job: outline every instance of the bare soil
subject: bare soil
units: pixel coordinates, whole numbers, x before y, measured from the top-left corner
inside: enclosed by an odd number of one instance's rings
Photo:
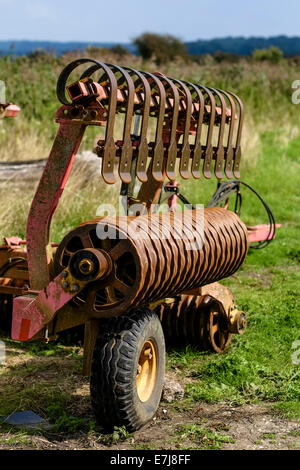
[[[203,403],[187,405],[183,402],[169,403],[162,402],[153,420],[140,430],[128,436],[122,437],[114,441],[111,435],[106,435],[93,432],[81,431],[74,434],[62,433],[57,433],[50,431],[43,431],[28,435],[13,442],[14,434],[10,431],[0,433],[0,449],[83,450],[91,449],[98,450],[145,450],[149,449],[160,450],[196,449],[211,448],[209,436],[195,437],[181,431],[182,426],[188,426],[195,425],[216,433],[218,435],[226,435],[229,442],[220,443],[219,448],[223,450],[300,450],[300,420],[288,420],[278,413],[271,410],[270,404],[251,404],[240,406],[231,406],[227,404],[213,404]],[[88,384],[82,384],[77,403],[81,407],[80,414],[89,419],[93,419],[88,397]]]
[[[74,433],[50,430],[28,432],[14,428],[0,427],[0,449],[20,449],[75,450],[87,449],[106,450],[147,450],[198,449],[213,448],[237,450],[300,450],[300,420],[288,420],[278,412],[273,410],[270,403],[235,406],[225,403],[212,404],[206,403],[188,403],[184,398],[178,399],[178,389],[183,391],[190,378],[182,378],[179,371],[168,371],[166,375],[169,391],[173,386],[174,402],[162,401],[154,418],[140,430],[130,435],[120,435],[116,437],[91,430],[89,423],[94,419],[90,403],[89,378],[82,375],[80,371],[81,357],[74,358],[74,351],[70,347],[70,354],[55,354],[49,357],[28,355],[22,347],[9,345],[7,349],[7,362],[1,369],[0,379],[1,401],[10,400],[15,397],[15,409],[19,411],[31,409],[45,418],[46,401],[56,392],[69,395],[67,414],[82,419],[86,424]],[[33,394],[26,398],[26,393],[33,390]],[[49,401],[55,403],[55,394]]]

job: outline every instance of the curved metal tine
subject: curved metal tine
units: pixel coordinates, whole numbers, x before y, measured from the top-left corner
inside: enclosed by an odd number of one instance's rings
[[[223,90],[217,90],[220,92],[226,97],[229,102],[231,111],[231,115],[230,117],[228,134],[227,145],[225,151],[225,163],[224,168],[225,174],[228,179],[231,179],[233,176],[232,171],[233,149],[233,133],[235,125],[236,109],[235,103],[233,99],[230,94]]]
[[[133,150],[131,138],[131,130],[132,120],[134,112],[134,101],[135,89],[134,84],[132,79],[126,70],[122,67],[116,65],[110,64],[106,64],[110,67],[118,71],[122,74],[123,83],[126,82],[128,92],[126,98],[127,102],[126,105],[126,109],[125,120],[123,130],[123,141],[121,155],[119,165],[119,175],[121,180],[125,183],[131,183],[131,166]]]
[[[93,68],[98,69],[100,64],[98,61],[91,59],[85,58],[81,58],[83,59],[77,59],[71,62],[64,68],[59,76],[57,83],[57,89],[56,87],[57,96],[60,102],[65,105],[69,105],[73,103],[69,101],[67,101],[65,93],[67,80],[74,69],[81,65],[85,63],[92,63],[96,64],[86,70],[88,70]]]
[[[179,106],[179,95],[178,88],[174,85],[172,81],[164,75],[159,73],[155,73],[155,75],[158,75],[164,83],[163,84],[165,87],[165,83],[169,86],[172,93],[173,100],[172,109],[172,115],[171,122],[172,122],[167,153],[166,176],[171,180],[175,180],[176,176],[175,169],[176,169],[177,147],[176,134],[178,122]]]
[[[224,98],[220,92],[213,88],[209,88],[213,93],[219,100],[221,104],[221,115],[219,127],[218,139],[217,146],[215,154],[215,165],[214,172],[217,179],[221,180],[223,176],[222,169],[222,165],[224,158],[224,134],[226,119],[226,103]]]
[[[80,80],[82,80],[85,78],[91,77],[92,74],[96,72],[96,71],[101,69],[101,68],[97,62],[96,66],[95,64],[90,67],[84,71],[80,77]],[[101,83],[100,80],[104,76],[108,77],[107,76],[106,72],[103,68],[103,73],[98,81],[98,83]]]
[[[141,72],[146,76],[153,79],[154,82],[158,91],[159,99],[159,114],[157,119],[156,132],[153,154],[152,169],[152,173],[153,177],[156,181],[160,182],[164,181],[165,176],[163,171],[164,161],[164,147],[162,138],[165,113],[166,101],[166,93],[164,88],[161,82],[158,77],[148,72]]]
[[[191,169],[192,175],[195,179],[199,179],[201,175],[200,172],[200,166],[202,154],[201,137],[203,121],[204,113],[204,109],[205,103],[203,95],[199,88],[194,84],[187,82],[183,82],[195,91],[199,100],[198,120],[193,152],[193,156],[192,165]]]
[[[234,159],[233,170],[234,176],[238,179],[240,178],[240,174],[239,170],[241,155],[241,142],[242,130],[244,118],[244,108],[243,104],[241,100],[238,96],[231,92],[227,92],[237,101],[239,108],[239,120],[237,133],[236,142],[234,149]]]
[[[182,178],[187,179],[189,178],[189,172],[188,172],[190,156],[191,152],[190,153],[189,135],[191,122],[192,106],[192,97],[190,92],[185,83],[181,81],[176,79],[172,79],[172,81],[178,84],[181,89],[184,93],[186,98],[186,107],[185,126],[183,138],[182,148],[180,154],[180,163],[179,172]]]
[[[209,99],[210,103],[210,118],[208,126],[207,136],[206,143],[204,150],[204,156],[203,171],[204,177],[208,179],[211,178],[211,166],[213,154],[213,147],[212,143],[214,124],[215,124],[216,110],[216,104],[214,96],[208,88],[202,85],[195,85],[204,91]]]
[[[144,77],[142,73],[134,69],[127,67],[123,67],[130,73],[128,74],[136,75],[143,86],[144,92],[142,119],[138,150],[136,169],[136,175],[138,179],[142,182],[147,182],[148,179],[146,171],[147,169],[147,160],[149,151],[148,146],[147,135],[150,109],[151,93],[150,86],[148,80]]]
[[[91,60],[91,62],[95,62],[96,65],[89,68],[82,74],[81,79],[89,76],[97,70],[102,69],[105,73],[107,75],[110,86],[109,99],[108,114],[106,128],[104,149],[101,170],[102,176],[105,182],[109,184],[115,183],[114,171],[115,153],[116,153],[114,137],[114,128],[117,104],[117,81],[115,76],[107,64],[95,60]]]

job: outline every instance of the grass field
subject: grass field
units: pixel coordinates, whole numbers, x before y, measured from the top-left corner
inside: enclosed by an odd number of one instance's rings
[[[244,139],[244,159],[241,171],[242,179],[255,188],[268,203],[281,227],[276,234],[276,239],[265,250],[250,250],[245,263],[235,275],[222,282],[231,288],[236,297],[238,306],[247,313],[248,326],[244,336],[235,335],[227,353],[220,355],[198,351],[193,348],[167,350],[167,368],[185,387],[184,399],[171,405],[172,410],[180,416],[182,412],[204,403],[238,407],[257,405],[267,406],[270,412],[295,420],[300,418],[300,347],[292,348],[300,337],[300,315],[299,296],[300,274],[300,214],[299,210],[300,164],[300,132],[299,117],[300,107],[291,103],[291,83],[300,77],[300,70],[286,60],[276,65],[242,62],[238,64],[210,64],[203,66],[192,64],[182,70],[180,63],[166,64],[161,70],[171,76],[194,80],[237,92],[245,102],[246,116]],[[59,341],[47,344],[19,344],[6,338],[9,362],[0,368],[0,384],[1,392],[0,417],[18,410],[31,409],[51,420],[57,436],[87,435],[91,446],[96,441],[105,447],[117,442],[128,448],[136,448],[124,430],[116,430],[115,436],[104,437],[96,431],[88,401],[88,380],[80,375],[82,345],[66,345]],[[59,58],[47,63],[41,57],[33,68],[29,59],[18,59],[14,62],[0,58],[1,72],[4,64],[4,80],[11,76],[9,87],[9,98],[22,106],[22,116],[15,121],[7,123],[0,137],[0,159],[45,158],[55,131],[52,120],[57,104],[55,97],[55,81],[65,59]],[[96,208],[102,202],[117,198],[118,188],[109,188],[96,179],[88,187],[80,182],[83,169],[78,166],[74,170],[53,223],[51,237],[58,242],[66,232],[84,220],[95,217]],[[0,235],[25,235],[26,218],[34,187],[19,186],[17,181],[0,185],[0,198],[2,205],[0,216]],[[203,421],[195,422],[192,418],[177,426],[172,445],[178,443],[178,436],[184,435],[187,440],[186,447],[201,448],[221,448],[230,438],[224,429],[209,429]],[[215,189],[216,181],[181,181],[181,192],[193,203],[207,203]],[[258,199],[245,188],[242,192],[243,202],[241,218],[249,225],[267,222],[266,215]],[[24,432],[16,432],[3,425],[0,429],[4,437],[0,444],[23,447],[32,446],[32,435]],[[156,71],[155,65],[137,63],[137,67]],[[90,137],[84,141],[83,148],[90,148],[94,136],[92,132]],[[34,95],[30,87],[32,83],[39,83]],[[154,448],[156,444],[150,440],[146,446]],[[20,154],[20,148],[26,149],[26,154]],[[299,434],[295,433],[294,439],[299,441]],[[24,81],[21,88],[20,75]]]

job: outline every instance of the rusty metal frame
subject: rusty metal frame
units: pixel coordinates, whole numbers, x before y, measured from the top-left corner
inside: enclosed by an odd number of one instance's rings
[[[135,176],[143,183],[139,194],[141,201],[147,206],[154,200],[166,177],[173,182],[176,177],[176,163],[179,158],[179,173],[182,178],[200,178],[200,166],[203,159],[203,173],[205,178],[211,178],[211,161],[215,160],[214,175],[221,180],[223,162],[226,177],[239,174],[241,132],[243,121],[243,106],[241,100],[232,93],[168,77],[158,73],[145,72],[84,58],[71,62],[62,72],[57,83],[57,95],[62,104],[57,113],[59,128],[30,209],[27,226],[27,252],[23,262],[28,264],[28,278],[17,284],[13,270],[4,278],[0,278],[0,293],[15,294],[13,338],[25,339],[35,337],[54,317],[58,311],[73,314],[70,300],[85,291],[86,285],[80,285],[77,292],[65,292],[60,272],[54,278],[49,269],[53,259],[53,248],[49,242],[49,235],[51,220],[62,194],[87,125],[105,126],[105,139],[98,142],[97,151],[102,160],[102,175],[105,182],[111,184],[116,182],[114,167],[117,160],[120,180],[126,185],[134,183]],[[209,233],[206,250],[210,257],[216,260],[210,265],[207,259],[200,259],[196,252],[189,253],[174,240],[168,240],[165,245],[160,239],[157,246],[148,240],[140,243],[138,253],[131,246],[131,253],[135,260],[142,256],[145,264],[153,267],[153,272],[142,275],[140,287],[131,300],[114,310],[107,306],[105,313],[87,308],[86,319],[98,318],[122,312],[125,304],[132,306],[138,302],[159,301],[162,296],[175,295],[187,289],[196,289],[204,283],[211,282],[233,273],[242,263],[248,248],[245,227],[237,220],[227,220],[234,233],[225,227],[224,217],[215,211],[208,211],[207,216],[207,229]],[[121,142],[115,140],[115,125],[117,113],[125,113]],[[71,73],[79,66],[86,63],[91,64],[81,75],[78,82],[67,85]],[[130,296],[133,289],[115,276],[112,288]],[[163,217],[157,216],[153,224],[153,230],[158,234],[166,229],[167,223]],[[176,276],[172,262],[172,252],[181,260],[182,276]],[[149,142],[148,134],[150,116],[156,118],[154,142]],[[133,120],[141,115],[141,122],[137,127],[138,135],[132,135]],[[208,125],[205,145],[201,141],[204,125]],[[91,289],[88,299],[91,307],[96,290]],[[238,120],[236,138],[233,145],[236,114],[238,110]],[[140,218],[141,230],[146,231],[146,219]],[[94,83],[92,75],[97,72],[101,73],[98,81]],[[228,123],[228,136],[226,146],[224,142],[225,128]],[[213,137],[218,132],[217,145],[213,146]],[[191,216],[192,229],[196,228],[195,217]],[[85,234],[89,244],[86,248],[91,248],[91,239]],[[109,256],[115,249],[106,247]],[[176,215],[172,223],[176,232]],[[65,246],[63,241],[58,250],[62,250]],[[192,145],[190,135],[195,137]],[[161,282],[163,273],[166,281]],[[24,281],[30,285],[24,288]]]

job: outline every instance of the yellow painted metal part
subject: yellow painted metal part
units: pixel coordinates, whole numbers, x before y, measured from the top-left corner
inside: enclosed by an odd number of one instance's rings
[[[145,342],[142,348],[138,363],[137,372],[137,376],[136,380],[138,397],[142,402],[146,402],[150,397],[154,389],[156,381],[158,365],[158,358],[157,347],[154,341],[149,338]]]

